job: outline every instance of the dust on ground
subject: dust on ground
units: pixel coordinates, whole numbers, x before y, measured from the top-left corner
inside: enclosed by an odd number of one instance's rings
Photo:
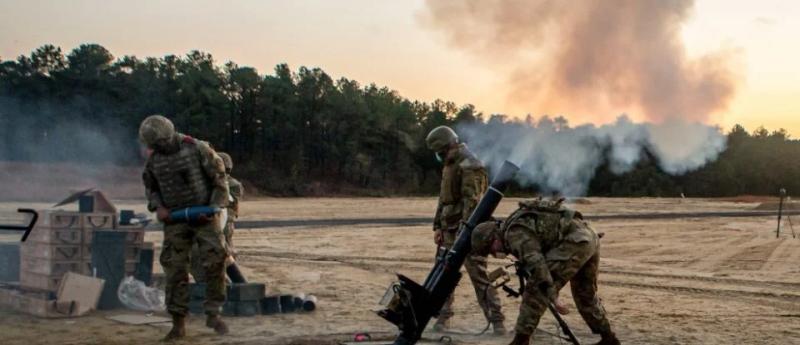
[[[800,241],[782,232],[782,238],[775,238],[776,220],[772,217],[650,220],[608,220],[591,223],[597,230],[604,232],[599,290],[613,325],[624,344],[753,344],[800,343]],[[363,225],[326,227],[294,227],[237,231],[235,237],[240,263],[249,279],[267,283],[269,293],[307,292],[319,297],[319,309],[311,313],[227,319],[233,334],[220,338],[204,327],[202,317],[190,318],[188,339],[179,344],[334,344],[359,332],[388,336],[397,329],[374,314],[378,301],[398,271],[422,281],[430,268],[434,251],[430,226]],[[166,334],[168,328],[120,325],[103,317],[121,312],[99,312],[77,319],[45,320],[2,310],[0,314],[0,336],[5,344],[153,344]],[[270,198],[242,203],[242,219],[291,219],[429,217],[435,205],[434,198],[320,198],[274,199]],[[587,215],[650,212],[725,211],[752,210],[758,202],[733,202],[716,199],[623,199],[589,198],[590,203],[575,206]],[[464,278],[456,292],[454,327],[459,334],[448,334],[460,344],[507,344],[512,335],[501,338],[468,335],[486,327],[468,279]],[[573,307],[566,319],[585,343],[596,341]],[[513,327],[519,300],[502,298],[509,328]],[[504,217],[514,208],[518,199],[504,199],[496,214]],[[536,335],[536,344],[561,344],[566,343],[543,333]],[[552,317],[544,316],[539,328],[549,332],[558,331]],[[123,202],[119,207],[142,209],[141,202]],[[152,231],[146,239],[160,244],[161,234]],[[0,209],[7,211],[20,205],[3,203]],[[571,300],[569,289],[562,290],[562,297]],[[491,266],[501,265],[504,261],[491,260]],[[443,334],[429,333],[433,339]]]

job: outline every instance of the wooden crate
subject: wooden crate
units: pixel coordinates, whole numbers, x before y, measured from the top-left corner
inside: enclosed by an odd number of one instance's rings
[[[41,243],[25,241],[21,245],[20,251],[21,253],[21,257],[29,257],[47,259],[54,261],[70,261],[83,260],[82,245],[63,244]]]
[[[21,271],[38,274],[52,276],[60,276],[68,272],[72,272],[86,274],[89,272],[89,268],[91,264],[85,261],[57,261],[49,259],[32,257],[23,257],[21,261]]]
[[[43,210],[45,211],[40,211],[37,227],[41,226],[41,227],[53,229],[83,229],[83,218],[80,213],[76,212]],[[36,229],[32,230],[36,232]],[[32,231],[31,235],[33,235]]]
[[[81,223],[84,229],[104,229],[108,230],[116,228],[117,217],[116,213],[103,213],[97,212],[95,213],[80,213],[82,219]]]
[[[50,293],[38,291],[29,291],[21,289],[19,286],[10,286],[2,285],[0,288],[0,307],[3,307],[41,317],[63,317],[66,316],[57,312],[55,306],[55,300]]]
[[[27,241],[31,242],[66,245],[80,245],[84,243],[84,230],[80,229],[66,228],[53,228],[41,226],[37,226],[31,231]]]
[[[25,288],[42,290],[49,291],[57,291],[59,284],[63,278],[63,274],[61,275],[53,276],[24,271],[20,271],[20,286]]]

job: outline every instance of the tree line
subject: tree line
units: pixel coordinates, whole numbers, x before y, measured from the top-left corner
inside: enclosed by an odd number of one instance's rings
[[[0,160],[27,161],[65,161],[135,165],[143,162],[136,137],[140,121],[149,114],[161,113],[172,119],[180,131],[210,142],[216,149],[230,153],[235,162],[235,174],[268,195],[348,194],[369,195],[433,194],[437,191],[440,166],[425,146],[424,137],[435,126],[488,120],[473,106],[439,100],[424,102],[407,99],[391,89],[373,84],[365,85],[346,78],[335,79],[319,68],[301,67],[295,71],[285,64],[278,64],[271,75],[260,75],[255,69],[230,62],[219,66],[209,53],[193,51],[184,56],[169,55],[161,58],[114,57],[106,48],[96,44],[83,44],[66,54],[58,47],[46,44],[26,56],[0,62]],[[634,170],[622,175],[613,175],[607,167],[601,167],[590,184],[589,195],[610,196],[720,196],[744,194],[774,194],[779,187],[800,191],[800,142],[791,139],[785,130],[769,131],[761,127],[752,133],[737,125],[728,134],[728,147],[716,162],[682,176],[671,176],[660,170],[653,159],[644,159]],[[524,189],[534,193],[536,186]]]

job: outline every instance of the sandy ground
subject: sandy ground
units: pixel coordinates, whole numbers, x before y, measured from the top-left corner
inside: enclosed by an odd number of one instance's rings
[[[786,235],[775,239],[775,218],[716,218],[661,220],[612,220],[593,222],[593,227],[603,232],[600,294],[616,331],[625,344],[800,344],[800,240]],[[251,281],[266,281],[269,293],[298,292],[312,293],[319,297],[319,309],[313,313],[228,319],[233,334],[224,337],[214,336],[199,317],[191,318],[187,344],[335,344],[361,331],[384,336],[396,331],[393,326],[374,314],[377,303],[397,271],[422,281],[430,268],[434,249],[430,226],[372,226],[296,227],[237,231],[236,238],[240,264]],[[123,312],[99,312],[77,319],[46,320],[0,310],[0,344],[155,344],[168,330],[162,327],[121,325],[103,317]],[[307,198],[303,199],[268,199],[244,202],[242,219],[289,219],[429,217],[435,205],[434,198]],[[685,199],[613,199],[591,198],[589,204],[574,205],[587,214],[607,214],[645,212],[727,211],[752,210],[759,203],[737,203],[719,200]],[[459,344],[506,344],[511,337],[471,336],[486,326],[467,278],[457,289],[454,325],[458,334],[448,334]],[[596,341],[573,308],[567,320],[585,344]],[[519,300],[503,297],[509,328],[513,327]],[[505,216],[515,207],[516,199],[505,199],[496,215]],[[543,333],[536,335],[536,344],[561,344],[566,343]],[[544,316],[539,328],[550,333],[558,330],[551,316]],[[6,215],[20,204],[0,203],[0,214]],[[142,203],[127,201],[118,206],[142,210]],[[147,240],[160,244],[161,234],[148,232]],[[568,288],[561,295],[571,301]],[[428,333],[426,337],[437,338],[443,334]],[[504,263],[493,259],[492,267]],[[46,204],[24,204],[41,208]]]

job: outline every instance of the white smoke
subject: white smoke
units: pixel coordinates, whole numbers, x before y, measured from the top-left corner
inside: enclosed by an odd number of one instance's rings
[[[716,158],[725,148],[726,139],[719,128],[701,124],[675,120],[661,124],[635,123],[623,114],[613,123],[597,127],[589,124],[571,128],[563,117],[552,119],[546,116],[534,122],[530,117],[525,121],[508,121],[502,116],[494,116],[486,123],[460,124],[457,129],[463,141],[467,142],[472,150],[492,168],[498,168],[506,158],[522,168],[517,175],[517,181],[524,185],[535,185],[546,191],[557,191],[570,196],[584,195],[598,167],[607,162],[611,171],[616,174],[622,174],[631,170],[643,158],[645,149],[656,157],[662,170],[673,175],[679,175],[699,168]]]

